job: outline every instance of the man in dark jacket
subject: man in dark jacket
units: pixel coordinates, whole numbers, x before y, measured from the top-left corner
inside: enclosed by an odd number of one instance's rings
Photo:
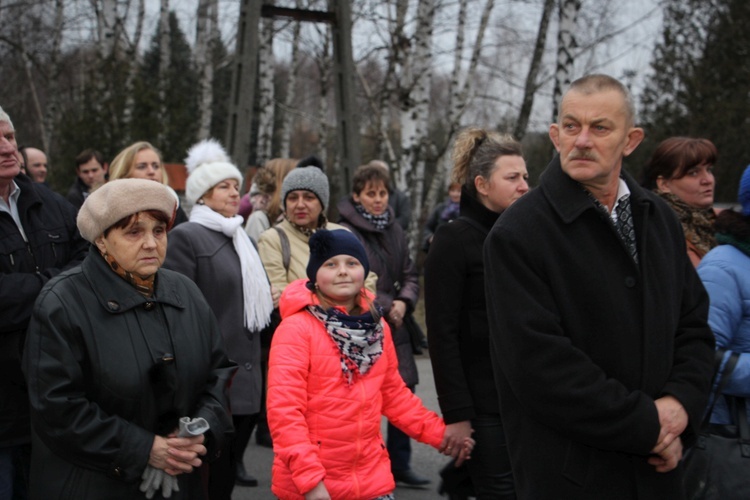
[[[28,394],[20,367],[21,351],[34,302],[43,285],[51,278],[67,268],[79,264],[85,256],[88,246],[76,229],[75,210],[67,201],[43,185],[34,183],[25,175],[20,172],[14,128],[8,115],[0,109],[0,498],[25,498],[26,482],[28,478],[30,430]]]
[[[643,130],[634,126],[634,111],[628,90],[618,81],[605,75],[590,75],[574,82],[563,98],[559,121],[551,125],[550,136],[559,154],[548,166],[536,188],[502,214],[485,243],[486,285],[492,356],[519,499],[678,499],[684,497],[680,464],[683,448],[692,442],[706,404],[711,379],[714,341],[707,323],[708,298],[687,256],[680,224],[668,206],[638,186],[622,169],[622,161],[643,139]]]
[[[75,159],[77,176],[70,188],[67,195],[67,199],[71,203],[79,210],[87,196],[95,189],[99,187],[107,181],[108,169],[108,164],[101,153],[92,149],[84,149]]]

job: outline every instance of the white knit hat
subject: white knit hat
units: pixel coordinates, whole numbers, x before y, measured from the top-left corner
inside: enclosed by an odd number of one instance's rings
[[[167,187],[160,183],[151,180],[135,179],[119,179],[108,182],[91,193],[86,199],[77,215],[77,226],[83,238],[92,243],[109,228],[122,219],[136,213],[148,210],[157,210],[164,213],[173,220],[177,204],[175,199]]]
[[[194,204],[209,190],[221,182],[228,179],[235,179],[241,184],[243,179],[239,169],[234,165],[219,142],[213,139],[206,139],[191,147],[185,160],[188,176],[186,183],[186,199]]]

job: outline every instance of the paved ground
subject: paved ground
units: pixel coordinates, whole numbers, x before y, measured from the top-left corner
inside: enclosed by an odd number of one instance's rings
[[[400,487],[396,489],[395,495],[398,500],[428,500],[441,498],[437,491],[439,483],[438,471],[448,462],[448,458],[440,454],[431,447],[412,441],[413,450],[412,463],[413,469],[421,475],[431,479],[433,484],[421,489]],[[270,449],[256,446],[253,439],[248,447],[245,457],[245,463],[250,473],[259,479],[260,485],[255,488],[236,486],[232,498],[234,500],[271,500],[276,499],[270,490],[272,453]],[[417,357],[417,364],[420,376],[420,383],[417,387],[416,394],[420,396],[427,407],[439,412],[430,362],[426,354]]]

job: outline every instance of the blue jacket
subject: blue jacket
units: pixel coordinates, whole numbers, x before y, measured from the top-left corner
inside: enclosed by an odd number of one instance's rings
[[[742,353],[724,391],[725,394],[750,398],[750,257],[731,245],[720,245],[709,252],[702,260],[697,269],[710,298],[709,324],[716,338],[716,347],[730,351],[737,351]],[[720,398],[715,405],[711,419],[711,423],[730,423],[731,419],[724,398]],[[724,358],[729,357],[729,351]]]

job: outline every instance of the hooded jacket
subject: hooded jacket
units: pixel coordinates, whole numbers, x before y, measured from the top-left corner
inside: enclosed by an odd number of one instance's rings
[[[197,286],[181,274],[164,269],[158,270],[154,296],[148,299],[111,270],[99,252],[90,252],[81,266],[62,274],[48,283],[37,300],[28,333],[24,356],[24,371],[29,384],[32,430],[31,499],[85,499],[141,500],[145,497],[138,487],[148,461],[155,435],[167,435],[177,428],[177,419],[184,416],[205,418],[210,425],[205,444],[209,452],[204,460],[213,459],[232,428],[226,392],[236,367],[226,356],[216,320]],[[176,500],[202,498],[199,471],[178,476],[181,493],[172,496]]]
[[[283,320],[275,332],[270,355],[267,412],[274,445],[274,459],[272,475],[272,492],[282,500],[300,499],[322,480],[333,500],[370,500],[393,491],[395,487],[387,451],[380,431],[382,415],[413,438],[437,448],[441,443],[445,429],[442,419],[422,405],[421,400],[409,391],[399,375],[395,350],[388,326],[384,325],[385,336],[382,356],[364,376],[356,378],[351,386],[347,385],[341,371],[339,350],[322,323],[306,310],[307,306],[317,303],[317,298],[305,285],[305,279],[292,282],[282,294],[280,307]]]

